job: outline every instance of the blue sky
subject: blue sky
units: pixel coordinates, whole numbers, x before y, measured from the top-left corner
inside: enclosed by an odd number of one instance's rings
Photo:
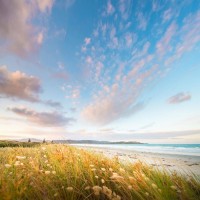
[[[116,1],[106,0],[89,0],[85,1],[75,0],[33,0],[13,1],[11,5],[7,0],[0,0],[0,131],[0,138],[17,138],[78,139],[117,140],[134,140],[142,142],[159,143],[200,143],[200,95],[199,91],[200,85],[199,77],[200,73],[200,2],[195,0],[173,1],[158,1],[120,0]]]

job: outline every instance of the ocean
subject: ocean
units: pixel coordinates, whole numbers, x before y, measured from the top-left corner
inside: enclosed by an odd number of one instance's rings
[[[131,150],[140,152],[144,152],[157,153],[166,154],[183,155],[196,156],[200,156],[200,144],[75,144],[75,146],[93,147],[100,148],[116,149],[123,150],[127,150],[131,151]]]

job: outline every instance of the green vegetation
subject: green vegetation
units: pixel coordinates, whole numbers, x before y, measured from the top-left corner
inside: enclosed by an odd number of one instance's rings
[[[0,199],[4,200],[15,199],[25,199],[29,200],[34,199],[41,200],[45,199],[90,200],[118,200],[122,199],[127,200],[166,200],[179,200],[200,199],[200,183],[196,176],[192,176],[185,177],[174,173],[169,173],[166,171],[160,171],[140,162],[133,164],[124,164],[119,162],[117,158],[111,159],[95,153],[69,146],[59,144],[42,144],[42,145],[30,148],[14,147],[15,148],[0,148]]]
[[[0,140],[0,147],[32,147],[37,146],[41,143],[37,142],[29,142],[31,141],[26,142],[12,141],[4,140]]]

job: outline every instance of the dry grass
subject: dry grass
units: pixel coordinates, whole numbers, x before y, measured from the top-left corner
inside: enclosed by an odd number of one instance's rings
[[[178,199],[176,200],[200,199],[200,184],[196,177],[185,177],[175,174],[170,174],[164,171],[155,170],[151,167],[140,162],[133,164],[125,164],[119,163],[117,159],[109,159],[100,154],[96,154],[70,146],[50,144],[28,148],[13,147],[15,148],[4,148],[0,149],[0,199],[35,199],[39,200],[50,199],[84,200],[107,199],[119,200],[121,199],[128,200],[135,199],[161,200],[165,199],[169,200]]]

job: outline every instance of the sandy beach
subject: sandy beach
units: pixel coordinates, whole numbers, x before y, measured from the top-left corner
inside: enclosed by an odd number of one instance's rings
[[[120,161],[125,162],[129,162],[134,163],[138,161],[141,161],[153,166],[154,167],[159,169],[163,169],[163,168],[171,172],[175,171],[182,174],[189,175],[194,174],[194,175],[199,177],[200,179],[200,156],[179,155],[173,154],[150,153],[130,150],[118,149],[114,149],[103,147],[104,148],[100,147],[80,146],[76,146],[79,148],[86,149],[90,151],[102,154],[110,158],[113,158],[117,156]]]

